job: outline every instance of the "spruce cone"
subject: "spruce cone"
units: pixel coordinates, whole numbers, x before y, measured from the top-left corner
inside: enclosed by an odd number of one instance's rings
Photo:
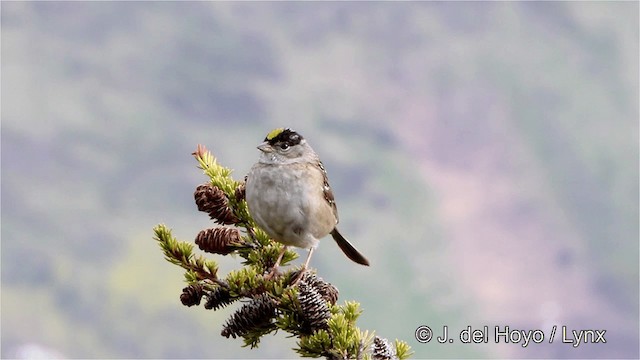
[[[272,320],[276,315],[276,305],[273,299],[268,294],[264,293],[257,296],[250,302],[244,305],[233,314],[227,321],[223,328],[221,335],[229,338],[230,336],[234,338],[238,336],[243,336],[253,330],[263,330],[272,326]]]
[[[246,179],[245,177],[245,182],[241,184],[236,188],[235,192],[235,196],[237,201],[240,201],[245,199],[246,191]]]
[[[228,200],[224,192],[217,187],[214,186],[209,183],[198,185],[194,193],[194,198],[199,211],[207,212],[212,220],[219,224],[235,224],[239,222],[239,219],[234,215],[232,210],[228,206]]]
[[[193,284],[184,288],[182,293],[180,299],[183,305],[190,307],[194,305],[200,305],[201,299],[204,294],[203,286],[199,284]]]
[[[302,281],[315,288],[324,299],[325,300],[333,305],[337,302],[339,293],[339,291],[336,287],[329,283],[324,281],[322,278],[318,277],[314,273],[310,272],[306,272],[303,276]]]
[[[226,306],[238,299],[236,298],[232,298],[228,290],[222,287],[218,287],[209,293],[206,297],[206,302],[204,306],[207,309],[213,309],[214,311]]]
[[[387,339],[379,337],[380,336],[375,336],[372,352],[372,358],[376,360],[389,360],[395,358],[395,352],[390,344]]]
[[[195,242],[201,250],[210,253],[226,255],[239,248],[249,246],[241,239],[239,230],[232,228],[213,228],[211,229],[207,229],[200,231],[196,237]]]
[[[313,333],[315,330],[327,328],[327,322],[331,315],[327,302],[322,296],[317,289],[302,279],[298,286],[298,298],[302,311],[302,316],[303,332],[309,334]]]

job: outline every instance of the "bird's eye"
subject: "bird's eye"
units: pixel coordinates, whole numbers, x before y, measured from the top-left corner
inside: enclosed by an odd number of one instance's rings
[[[282,143],[281,145],[280,143],[280,148],[283,150],[287,150],[290,146],[286,143]]]

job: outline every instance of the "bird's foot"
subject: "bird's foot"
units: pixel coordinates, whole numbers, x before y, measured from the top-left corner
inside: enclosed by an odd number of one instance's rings
[[[279,270],[279,266],[274,266],[268,274],[264,276],[264,279],[268,281],[273,279],[281,275],[281,274]]]
[[[307,270],[307,268],[306,267],[302,267],[301,269],[296,272],[298,273],[292,276],[293,281],[291,283],[290,281],[290,286],[296,286],[304,276]]]

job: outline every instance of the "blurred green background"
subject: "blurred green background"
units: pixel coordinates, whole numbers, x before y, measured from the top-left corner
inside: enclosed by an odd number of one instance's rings
[[[160,221],[168,224],[179,239],[189,240],[213,223],[193,203],[193,189],[205,180],[190,154],[199,142],[205,145],[241,179],[259,155],[255,147],[273,127],[290,126],[303,134],[320,154],[328,170],[338,201],[342,231],[372,262],[370,269],[351,264],[330,239],[323,242],[311,263],[322,277],[339,287],[342,300],[359,300],[364,310],[358,325],[387,338],[408,340],[418,358],[637,358],[639,337],[638,200],[638,2],[402,2],[281,2],[3,2],[1,6],[2,86],[1,357],[142,358],[293,358],[295,340],[279,334],[265,338],[258,350],[241,349],[241,341],[220,337],[221,325],[234,308],[214,312],[181,306],[182,272],[164,260],[150,229]],[[574,329],[606,329],[606,344],[588,344],[575,348],[556,339],[555,344],[460,344],[417,343],[413,331],[424,324],[439,332],[446,324],[455,335],[468,325],[544,331],[547,337],[553,324]],[[222,271],[239,266],[234,259],[221,259]]]

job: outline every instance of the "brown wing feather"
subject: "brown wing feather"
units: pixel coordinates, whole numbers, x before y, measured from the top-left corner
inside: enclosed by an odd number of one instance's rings
[[[318,161],[318,166],[321,170],[323,175],[323,192],[325,199],[333,209],[334,216],[336,217],[336,224],[338,221],[338,214],[334,196],[331,188],[329,184],[328,179],[327,173],[325,168],[321,161]]]

